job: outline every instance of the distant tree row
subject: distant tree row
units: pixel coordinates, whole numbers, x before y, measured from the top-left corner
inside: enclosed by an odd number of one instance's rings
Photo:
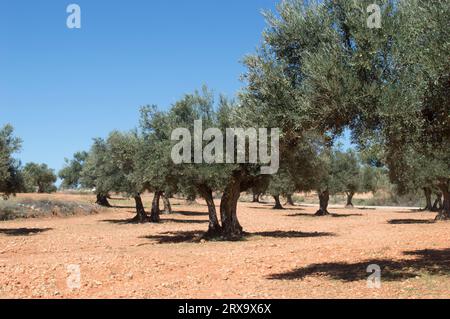
[[[4,198],[7,198],[11,195],[20,192],[25,192],[50,193],[57,190],[55,184],[57,178],[53,170],[49,168],[46,164],[27,163],[23,168],[20,163],[12,155],[20,150],[22,141],[13,135],[13,127],[10,125],[5,125],[0,131],[0,193],[2,193]]]
[[[270,194],[275,200],[275,209],[283,209],[279,196],[286,197],[288,205],[294,205],[292,198],[295,192],[301,191],[316,190],[319,195],[320,208],[316,215],[325,215],[329,214],[327,208],[330,195],[341,194],[345,194],[347,199],[346,203],[346,207],[353,207],[353,198],[356,193],[363,193],[376,192],[378,188],[378,175],[382,173],[382,169],[362,163],[355,151],[351,150],[344,152],[337,150],[332,150],[328,155],[322,165],[321,171],[324,173],[320,179],[316,178],[310,180],[311,184],[305,188],[305,182],[302,187],[298,187],[293,177],[285,170],[280,170],[277,174],[272,177],[267,185],[262,184],[253,189],[255,201],[257,201],[258,195],[265,194]]]

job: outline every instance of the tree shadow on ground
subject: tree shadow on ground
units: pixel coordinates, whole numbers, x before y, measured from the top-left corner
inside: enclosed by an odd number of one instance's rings
[[[186,219],[164,218],[163,217],[163,216],[167,216],[172,214],[162,214],[161,218],[160,223],[170,223],[199,224],[208,223],[208,221],[206,220]],[[146,223],[141,223],[133,218],[131,219],[109,219],[101,220],[100,222],[115,224],[123,225],[136,224],[144,224]],[[135,215],[135,212],[131,212],[129,213],[134,213]],[[176,214],[175,211],[174,214]]]
[[[287,215],[289,217],[327,217],[325,216],[318,216],[312,213],[299,213],[295,214],[291,214]],[[357,216],[363,216],[363,214],[341,214],[331,213],[331,214],[327,216],[335,218],[341,218]]]
[[[173,211],[173,214],[179,214],[185,216],[206,216],[209,214],[206,212],[200,212],[184,211]]]
[[[434,224],[435,222],[435,220],[426,220],[408,219],[392,219],[388,221],[388,224],[396,225],[415,224]]]
[[[141,223],[133,217],[134,218],[120,219],[110,219],[100,220],[100,222],[107,223],[123,225],[136,224],[143,224]],[[136,213],[137,212],[133,211],[128,211],[128,213],[133,214],[135,217]]]
[[[197,243],[204,239],[214,241],[224,241],[224,239],[219,237],[208,238],[206,233],[202,231],[184,231],[172,232],[168,231],[155,235],[151,235],[140,237],[146,239],[155,240],[159,244],[189,243]],[[271,232],[266,232],[244,233],[244,236],[238,241],[244,241],[252,237],[260,236],[264,237],[279,238],[301,238],[314,237],[335,236],[335,233],[319,232],[309,232],[287,231],[269,231]]]
[[[340,214],[332,213],[330,216],[334,218],[343,218],[347,217],[360,216],[365,216],[362,214]]]
[[[107,220],[102,220],[99,222],[107,223],[123,225],[134,224],[139,224],[139,222],[134,219],[105,219]]]
[[[324,232],[310,232],[290,231],[267,231],[269,232],[264,232],[246,233],[245,236],[250,237],[254,236],[258,236],[276,238],[301,238],[318,237],[335,236],[335,234],[334,233]]]
[[[162,218],[161,221],[161,223],[178,223],[197,224],[201,224],[208,223],[208,221],[206,220],[187,219],[183,219],[167,218]]]
[[[25,236],[32,235],[45,232],[53,229],[51,228],[11,228],[9,229],[0,229],[0,234],[4,234],[10,236]]]
[[[201,241],[204,232],[200,231],[182,231],[178,232],[165,232],[155,235],[151,235],[140,237],[146,239],[155,240],[159,244],[165,244],[188,243],[196,243]]]
[[[293,280],[302,279],[309,276],[326,276],[339,281],[350,282],[362,280],[366,280],[370,274],[366,270],[369,265],[379,265],[381,269],[381,279],[387,281],[398,281],[419,276],[425,272],[430,275],[450,275],[450,248],[438,250],[420,250],[404,252],[404,255],[417,257],[414,259],[395,260],[385,259],[375,259],[354,263],[347,263],[341,262],[313,264],[306,267],[292,270],[287,272],[269,275],[267,278],[273,280]]]
[[[136,207],[134,206],[123,206],[114,205],[110,206],[110,208],[121,209],[133,209]]]
[[[265,205],[261,206],[251,206],[248,208],[255,209],[261,209],[268,210],[281,211],[285,210],[300,211],[304,210],[306,209],[302,208],[295,206],[296,207],[290,206],[283,206],[283,208],[281,209],[273,209],[274,205]]]

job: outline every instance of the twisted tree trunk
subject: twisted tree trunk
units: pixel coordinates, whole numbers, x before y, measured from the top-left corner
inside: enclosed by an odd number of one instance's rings
[[[319,200],[320,208],[316,213],[315,215],[318,216],[326,216],[331,214],[327,211],[330,194],[329,196],[329,190],[324,190],[326,191],[318,191]]]
[[[44,185],[42,185],[42,184],[38,182],[38,188],[37,193],[40,193],[41,194],[45,192],[44,189]]]
[[[164,209],[164,214],[172,214],[173,211],[172,210],[170,202],[168,196],[167,196],[164,194],[161,195],[163,201]]]
[[[149,219],[145,210],[140,194],[138,194],[134,196],[135,203],[136,205],[136,215],[133,219],[134,222],[143,223],[147,222],[150,220]]]
[[[159,204],[162,193],[161,191],[155,191],[153,200],[152,201],[152,207],[150,217],[150,222],[155,223],[161,222],[160,221],[160,211]]]
[[[96,204],[100,205],[101,206],[107,207],[111,207],[110,203],[108,202],[107,195],[103,194],[97,194],[96,197]]]
[[[240,184],[241,180],[237,173],[233,175],[225,189],[221,200],[220,207],[220,213],[222,225],[222,236],[229,240],[235,240],[241,238],[243,234],[243,230],[240,224],[237,217],[237,205],[241,190],[240,189]]]
[[[347,202],[346,207],[349,208],[353,208],[354,206],[352,202],[353,197],[355,193],[353,192],[348,192],[346,193],[347,197]]]
[[[199,187],[199,192],[201,196],[205,199],[208,209],[208,215],[209,219],[208,230],[205,236],[208,237],[215,237],[221,234],[222,229],[219,223],[217,216],[216,208],[213,197],[213,193],[211,189],[208,187],[203,185]]]
[[[273,195],[273,197],[275,201],[275,207],[274,205],[273,209],[283,209],[283,205],[282,207],[280,200],[280,196],[278,195]]]
[[[241,238],[244,234],[243,230],[237,218],[237,205],[241,192],[246,191],[263,182],[267,181],[268,177],[267,175],[263,175],[255,176],[251,174],[242,167],[238,170],[234,171],[229,181],[224,190],[220,205],[220,213],[222,224],[222,237],[228,240],[236,240]]]
[[[426,201],[426,205],[424,209],[426,211],[432,211],[433,209],[433,207],[431,201],[432,192],[431,188],[427,187],[424,187],[423,189]]]
[[[435,212],[439,212],[443,207],[442,197],[442,193],[438,193],[440,192],[436,193],[436,198],[432,207],[431,211]]]
[[[291,206],[295,206],[295,204],[293,200],[292,194],[288,194],[286,197],[287,201],[286,200],[286,204]]]
[[[436,220],[450,220],[450,195],[449,188],[450,180],[446,179],[445,180],[441,180],[438,186],[441,191],[443,195],[443,205],[442,209],[438,214],[436,218]]]

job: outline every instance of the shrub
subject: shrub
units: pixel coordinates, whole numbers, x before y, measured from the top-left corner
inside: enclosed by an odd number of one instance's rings
[[[11,220],[19,218],[30,218],[56,216],[68,216],[82,214],[86,215],[98,213],[98,207],[89,204],[74,202],[65,202],[54,200],[42,200],[24,199],[19,201],[18,200],[2,201],[0,203],[0,220]]]

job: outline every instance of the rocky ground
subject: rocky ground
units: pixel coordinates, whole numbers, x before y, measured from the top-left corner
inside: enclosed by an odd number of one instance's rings
[[[284,210],[276,211],[271,209],[271,204],[239,203],[239,220],[248,234],[244,240],[236,242],[204,241],[199,238],[207,226],[207,208],[202,204],[185,206],[182,200],[173,201],[174,215],[162,215],[162,223],[137,225],[123,222],[134,216],[132,201],[114,200],[114,204],[123,207],[109,209],[94,215],[67,217],[54,217],[0,222],[0,298],[238,298],[450,298],[450,222],[433,223],[434,214],[405,209],[352,209],[336,208],[332,210],[335,215],[327,217],[314,217],[315,208],[307,206],[288,207]],[[381,288],[368,288],[368,265],[378,265],[381,270]],[[91,196],[59,195],[50,195],[57,200],[94,201]],[[146,196],[145,203],[150,204],[150,198]]]

